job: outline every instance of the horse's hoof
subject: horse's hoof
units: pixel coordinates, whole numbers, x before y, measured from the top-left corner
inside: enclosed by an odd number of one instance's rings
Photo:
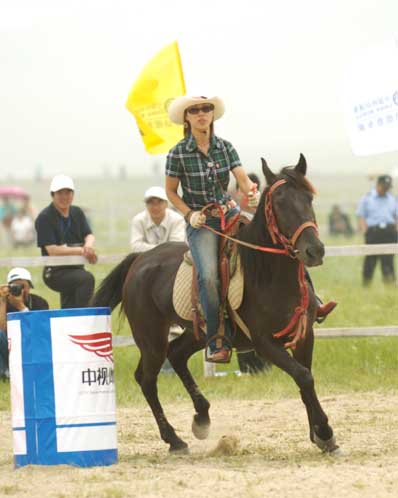
[[[329,453],[330,456],[338,458],[346,456],[346,453],[338,446],[336,446],[336,448],[330,452]]]
[[[210,430],[210,423],[204,424],[199,425],[196,421],[194,416],[192,423],[192,431],[195,437],[200,440],[203,440],[207,438],[209,434]]]
[[[169,451],[171,454],[176,455],[185,455],[189,454],[189,450],[188,446],[185,442],[181,441],[181,442],[173,446],[170,446]]]
[[[330,439],[326,440],[323,440],[318,437],[316,433],[314,433],[314,441],[318,448],[322,450],[322,452],[330,454],[336,454],[334,453],[340,449],[336,443],[336,440],[334,434]],[[336,456],[338,456],[337,453]]]

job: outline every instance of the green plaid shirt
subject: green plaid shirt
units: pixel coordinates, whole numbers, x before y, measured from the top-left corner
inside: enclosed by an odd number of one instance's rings
[[[232,144],[216,136],[212,136],[207,157],[198,148],[195,139],[192,134],[180,141],[175,147],[171,149],[167,157],[166,168],[166,175],[179,178],[181,183],[184,202],[192,209],[200,209],[208,203],[214,203],[225,204],[231,197],[227,192],[230,171],[236,167],[241,166],[240,158]]]

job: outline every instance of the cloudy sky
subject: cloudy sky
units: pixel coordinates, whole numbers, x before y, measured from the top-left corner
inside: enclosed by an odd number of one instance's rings
[[[397,35],[398,0],[257,0],[203,0],[199,2],[172,0],[153,0],[145,2],[134,0],[0,0],[0,181],[11,172],[16,176],[32,176],[39,164],[46,175],[62,172],[74,175],[101,175],[106,168],[116,173],[121,164],[127,167],[129,174],[144,175],[151,171],[154,160],[163,166],[164,156],[150,156],[145,151],[133,118],[124,107],[129,90],[145,64],[165,45],[175,40],[179,43],[188,94],[220,95],[226,101],[227,113],[217,124],[216,133],[234,143],[246,168],[252,170],[258,168],[261,155],[275,168],[296,162],[299,152],[304,152],[312,170],[320,173],[363,172],[389,170],[398,165],[398,151],[359,158],[353,155],[344,123],[341,90],[344,72],[355,53]]]

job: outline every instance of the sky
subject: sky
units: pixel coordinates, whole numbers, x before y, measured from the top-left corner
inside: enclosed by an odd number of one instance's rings
[[[13,178],[33,176],[38,169],[46,176],[61,173],[77,176],[103,175],[105,171],[116,174],[123,165],[130,175],[150,175],[155,165],[163,171],[165,156],[151,156],[145,150],[133,117],[124,107],[127,95],[143,67],[162,47],[177,39],[179,45],[188,95],[219,95],[226,103],[226,114],[216,125],[216,133],[233,143],[247,171],[259,171],[262,156],[275,171],[286,164],[296,164],[300,151],[306,156],[310,171],[322,174],[362,174],[389,172],[398,167],[398,151],[362,157],[353,155],[344,122],[342,99],[343,76],[355,53],[398,35],[398,0],[244,0],[203,0],[199,2],[172,0],[154,0],[143,2],[136,0],[0,0],[0,182]]]

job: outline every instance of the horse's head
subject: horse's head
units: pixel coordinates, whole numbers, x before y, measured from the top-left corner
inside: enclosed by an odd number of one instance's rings
[[[284,167],[277,176],[272,172],[262,157],[262,165],[263,171],[268,186],[264,193],[264,204],[267,227],[274,242],[281,244],[296,254],[297,258],[307,266],[317,266],[322,264],[325,250],[323,244],[319,239],[312,202],[315,190],[305,176],[307,167],[305,157],[301,153],[299,161],[295,167]]]

